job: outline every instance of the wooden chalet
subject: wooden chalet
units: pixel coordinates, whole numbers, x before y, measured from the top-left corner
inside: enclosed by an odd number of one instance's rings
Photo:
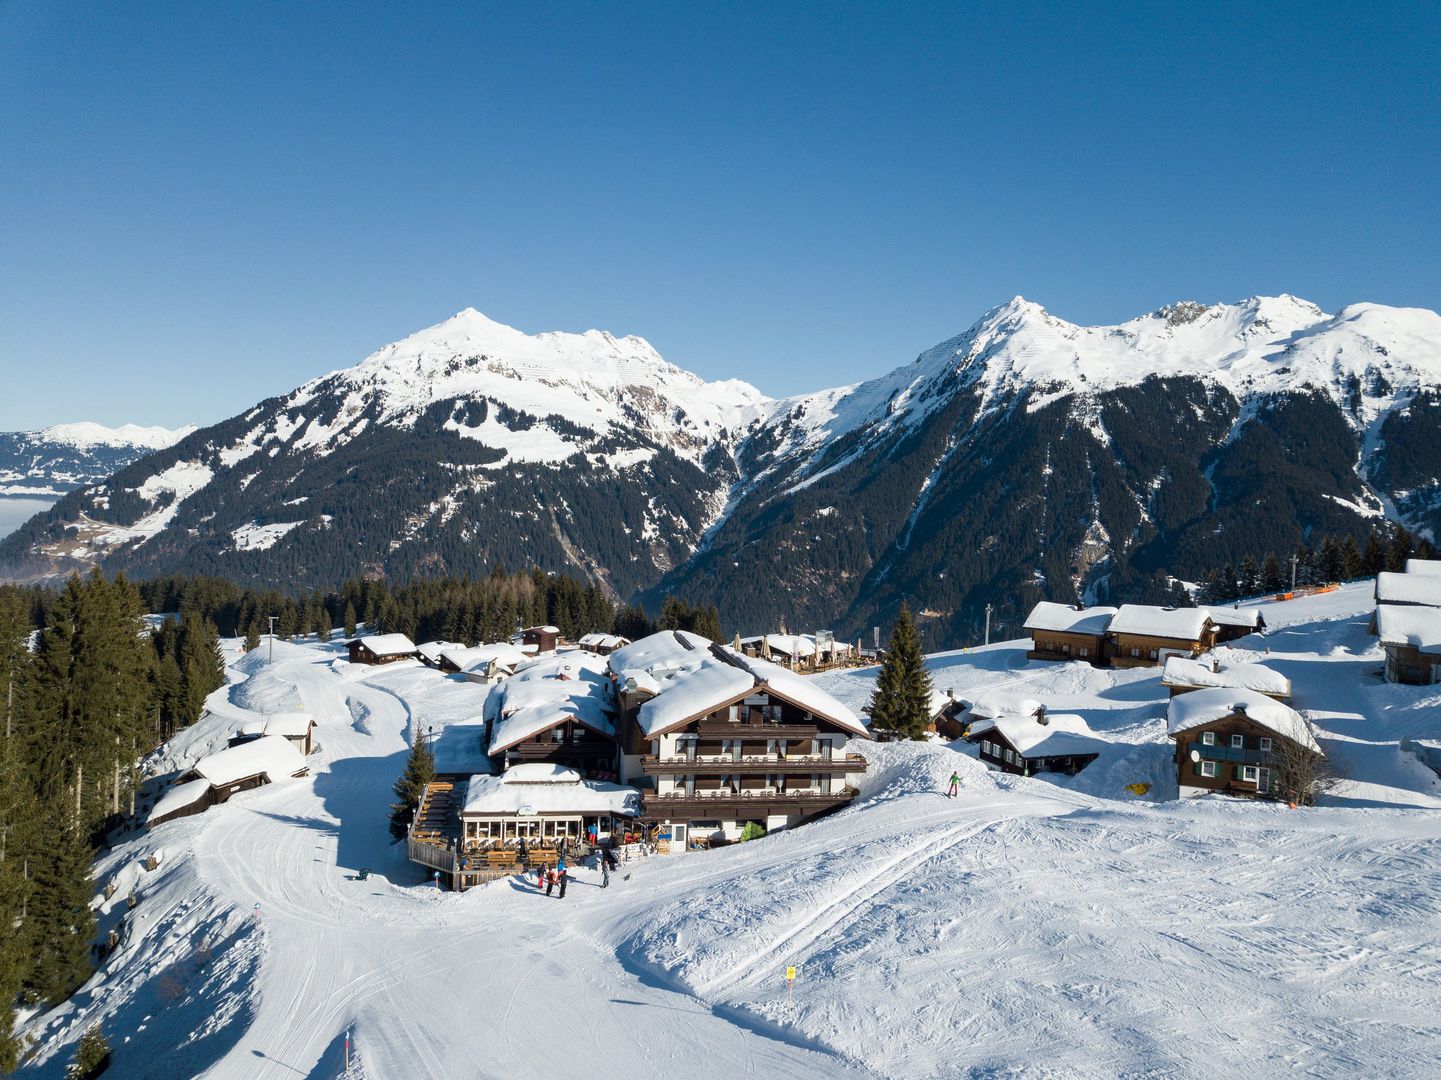
[[[272,713],[265,718],[265,735],[278,735],[287,741],[304,755],[310,754],[315,748],[315,717],[305,712],[288,712],[284,713]]]
[[[970,702],[956,697],[953,689],[933,690],[930,701],[930,718],[926,729],[944,739],[953,741],[962,738],[967,726],[967,715],[970,709]]]
[[[1406,607],[1390,604],[1380,604],[1375,612],[1376,627],[1385,656],[1385,678],[1390,682],[1417,685],[1430,685],[1441,683],[1441,608],[1424,607]]]
[[[519,844],[549,844],[584,841],[592,829],[599,838],[623,832],[640,811],[640,796],[636,789],[609,782],[584,780],[578,772],[558,765],[531,762],[514,765],[499,776],[471,776],[459,815],[465,848]]]
[[[754,822],[773,832],[848,803],[867,762],[854,752],[854,740],[870,738],[864,724],[848,708],[803,678],[781,666],[713,645],[701,637],[665,632],[612,654],[612,673],[619,687],[624,779],[635,777],[644,801],[643,819],[676,845],[736,840],[746,825]],[[631,667],[649,657],[650,667]]]
[[[1265,633],[1266,623],[1260,607],[1241,608],[1238,604],[1228,607],[1208,607],[1204,609],[1211,618],[1214,628],[1213,643],[1219,644],[1235,640],[1256,633]]]
[[[350,662],[356,664],[381,665],[414,658],[417,652],[416,646],[405,634],[393,633],[354,639],[346,643]]]
[[[1168,735],[1176,741],[1175,759],[1180,797],[1219,793],[1255,798],[1273,798],[1273,784],[1287,752],[1322,756],[1322,751],[1305,720],[1289,706],[1254,691],[1225,687],[1199,690],[1174,697],[1168,707]]]
[[[1124,668],[1161,665],[1169,655],[1193,656],[1212,647],[1215,641],[1215,625],[1206,609],[1122,605],[1111,620],[1107,632],[1107,645],[1113,667]]]
[[[429,667],[438,669],[441,665],[441,656],[446,650],[464,648],[458,643],[438,640],[421,643],[416,648],[416,658]]]
[[[556,626],[535,626],[523,629],[520,634],[520,645],[523,651],[533,655],[541,655],[555,652],[560,644],[560,631]]]
[[[1408,606],[1441,608],[1441,575],[1429,572],[1411,573],[1381,572],[1376,577],[1375,598],[1378,605]]]
[[[216,803],[214,788],[209,781],[202,778],[177,784],[169,788],[154,805],[146,820],[146,828],[151,829],[170,821],[202,813]]]
[[[211,806],[223,803],[236,793],[288,779],[306,776],[308,770],[301,752],[291,740],[278,734],[270,734],[248,740],[203,758],[157,801],[146,821],[147,827],[152,828],[171,820],[200,813]]]
[[[527,665],[524,672],[505,681],[487,700],[491,724],[489,754],[505,769],[524,763],[541,763],[571,768],[588,777],[613,778],[617,772],[617,747],[612,690],[602,660],[581,651],[559,653]]]
[[[1231,660],[1232,650],[1220,650],[1212,655],[1194,658],[1173,655],[1167,658],[1163,668],[1161,683],[1172,697],[1182,693],[1211,688],[1227,688],[1252,690],[1279,701],[1288,701],[1291,696],[1291,681],[1273,669],[1259,663]]]
[[[607,656],[616,650],[630,644],[630,639],[618,635],[599,633],[590,633],[582,636],[576,643],[580,648],[601,656]]]
[[[1108,627],[1117,609],[1110,607],[1083,607],[1043,601],[1037,604],[1026,619],[1024,627],[1032,638],[1032,648],[1027,654],[1028,659],[1045,660],[1083,660],[1098,666],[1107,660],[1105,645]]]
[[[1106,744],[1093,733],[1082,717],[1071,714],[1050,714],[1042,707],[1030,714],[975,721],[970,727],[967,738],[979,747],[979,755],[982,760],[1005,772],[1028,776],[1042,772],[1057,772],[1073,775],[1095,760]]]

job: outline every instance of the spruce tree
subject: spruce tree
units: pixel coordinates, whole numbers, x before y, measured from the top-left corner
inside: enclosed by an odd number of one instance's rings
[[[1365,572],[1366,559],[1353,536],[1347,536],[1341,546],[1341,565],[1340,578],[1347,581],[1362,577]]]
[[[259,647],[261,642],[261,636],[258,623],[251,621],[246,627],[244,642],[244,649],[248,654]]]
[[[92,972],[91,945],[97,931],[95,916],[89,905],[95,891],[91,877],[92,849],[82,830],[70,821],[69,806],[51,801],[40,808],[40,826],[43,842],[31,860],[36,896],[29,908],[30,932],[34,960],[24,986],[27,999],[53,1006],[64,1001],[87,980]]]
[[[396,782],[393,789],[398,801],[392,804],[389,827],[392,835],[397,839],[404,839],[419,807],[426,788],[435,775],[435,758],[423,733],[417,733],[404,772]]]
[[[108,1042],[98,1024],[90,1027],[83,1034],[77,1045],[76,1054],[66,1074],[67,1080],[92,1080],[102,1074],[108,1064],[111,1051]]]
[[[872,727],[878,732],[911,739],[924,739],[929,721],[932,686],[920,648],[918,634],[909,608],[903,604],[900,610],[869,706]]]

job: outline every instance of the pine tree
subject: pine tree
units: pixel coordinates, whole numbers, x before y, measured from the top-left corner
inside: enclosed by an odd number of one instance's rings
[[[261,640],[261,636],[258,624],[252,620],[246,627],[244,642],[244,648],[247,653],[252,652],[260,646]]]
[[[1341,545],[1341,567],[1340,576],[1341,580],[1353,580],[1364,575],[1367,562],[1367,558],[1362,552],[1353,537],[1348,535]]]
[[[1251,596],[1257,594],[1261,589],[1260,576],[1260,571],[1255,559],[1248,555],[1242,561],[1239,572],[1239,587],[1241,596]]]
[[[1381,540],[1373,528],[1368,537],[1363,556],[1363,571],[1365,576],[1374,576],[1385,569],[1385,556]]]
[[[1414,548],[1414,540],[1411,533],[1402,525],[1396,524],[1392,536],[1386,547],[1385,557],[1386,569],[1393,572],[1404,572],[1408,560],[1411,556]]]
[[[1261,587],[1262,591],[1274,593],[1283,590],[1286,584],[1283,575],[1280,562],[1275,553],[1268,553],[1264,560],[1261,572]]]
[[[917,630],[908,607],[903,604],[897,619],[869,706],[872,727],[879,732],[909,739],[924,739],[929,721],[932,686],[920,649]]]
[[[111,1052],[108,1042],[98,1024],[90,1027],[83,1034],[77,1045],[76,1054],[66,1074],[67,1080],[90,1080],[101,1075],[108,1064]]]
[[[318,640],[323,643],[327,643],[331,640],[333,628],[331,617],[328,610],[322,606],[316,616],[316,632]]]
[[[408,758],[405,771],[395,784],[393,790],[398,800],[391,805],[390,832],[397,839],[404,839],[423,798],[426,787],[435,776],[435,759],[424,735],[418,733]]]
[[[33,963],[25,985],[26,998],[54,1006],[64,1001],[88,979],[91,973],[91,943],[97,932],[90,901],[94,892],[90,869],[93,852],[81,829],[70,821],[69,806],[50,802],[43,807],[39,817],[43,843],[30,861],[37,899],[29,906],[30,934],[33,944]]]

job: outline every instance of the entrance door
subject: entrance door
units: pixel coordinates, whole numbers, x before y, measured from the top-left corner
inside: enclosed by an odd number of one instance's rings
[[[1257,790],[1259,794],[1269,794],[1271,790],[1271,782],[1272,770],[1264,767],[1259,769],[1258,773]]]
[[[688,842],[688,824],[672,823],[671,830],[670,853],[675,854],[683,853],[687,850]]]

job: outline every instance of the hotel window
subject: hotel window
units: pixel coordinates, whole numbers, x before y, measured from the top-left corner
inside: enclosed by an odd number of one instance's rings
[[[1206,760],[1198,763],[1199,770],[1199,774],[1204,777],[1214,778],[1216,776],[1217,766],[1215,761]]]
[[[1261,752],[1268,753],[1272,751],[1273,745],[1272,739],[1268,737],[1261,737],[1259,740],[1259,748]]]
[[[1230,746],[1234,749],[1244,749],[1244,736],[1239,734],[1234,734],[1230,736]]]
[[[1257,782],[1259,775],[1259,771],[1258,766],[1248,765],[1238,767],[1238,779],[1247,782]]]
[[[1210,746],[1214,746],[1216,739],[1215,733],[1210,731],[1206,731],[1201,733],[1201,741],[1203,745]]]

